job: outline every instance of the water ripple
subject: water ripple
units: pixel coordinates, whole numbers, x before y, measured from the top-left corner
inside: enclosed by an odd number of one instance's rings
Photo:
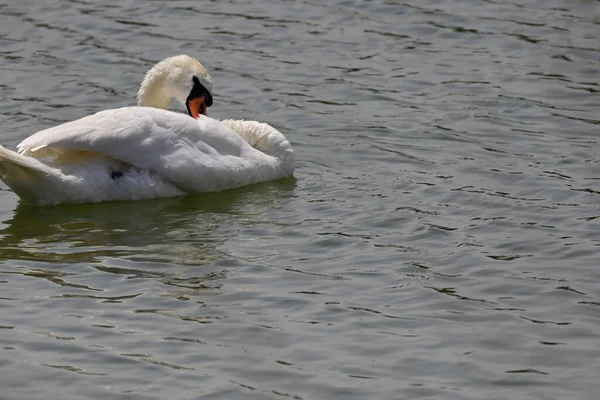
[[[59,0],[0,4],[0,50],[3,144],[10,148],[35,131],[104,109],[135,104],[135,94],[146,67],[168,55],[185,52],[199,57],[215,78],[215,117],[251,118],[273,124],[290,139],[297,153],[297,178],[218,194],[140,202],[41,208],[22,206],[11,191],[0,187],[1,377],[4,389],[18,398],[296,398],[486,398],[591,398],[598,390],[598,257],[600,224],[597,77],[600,70],[596,2],[441,2],[349,1],[286,3],[282,6],[266,1],[134,3]]]

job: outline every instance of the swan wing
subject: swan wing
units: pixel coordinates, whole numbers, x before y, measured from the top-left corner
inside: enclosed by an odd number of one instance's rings
[[[278,158],[256,149],[226,125],[207,116],[196,120],[186,115],[148,107],[126,107],[118,109],[108,110],[39,132],[26,139],[17,146],[19,153],[40,159],[65,157],[65,153],[92,153],[113,159],[141,170],[148,170],[159,175],[186,192],[217,191],[290,175],[289,169],[282,165]]]

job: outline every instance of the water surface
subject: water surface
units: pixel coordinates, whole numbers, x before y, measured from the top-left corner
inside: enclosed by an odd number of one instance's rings
[[[0,143],[13,149],[20,140],[39,130],[107,108],[132,105],[143,74],[155,61],[182,52],[199,58],[214,77],[215,104],[208,111],[215,118],[253,118],[274,125],[290,139],[298,157],[296,178],[221,193],[150,201],[51,207],[26,207],[4,184],[0,188],[0,380],[3,398],[236,399],[523,399],[596,398],[600,365],[600,118],[600,3],[596,1],[300,1],[143,2],[60,0],[40,2],[27,0],[0,4]]]

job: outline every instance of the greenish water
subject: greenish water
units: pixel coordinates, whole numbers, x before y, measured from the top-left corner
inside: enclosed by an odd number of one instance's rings
[[[297,159],[296,178],[221,193],[148,201],[53,207],[26,207],[2,184],[0,191],[0,394],[1,399],[86,398],[151,399],[533,399],[596,399],[600,361],[600,119],[600,3],[596,1],[458,2],[341,1],[101,2],[55,0],[0,3],[0,144],[11,147],[38,130],[109,108],[132,105],[143,74],[153,63],[169,55],[183,53],[198,57],[214,76],[215,103],[208,113],[217,118],[249,118],[273,124],[291,140]]]

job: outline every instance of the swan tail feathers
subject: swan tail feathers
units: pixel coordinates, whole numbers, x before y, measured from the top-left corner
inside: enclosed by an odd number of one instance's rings
[[[56,185],[64,180],[64,175],[60,170],[51,167],[34,158],[22,155],[0,146],[0,179],[8,186],[23,200],[31,202],[41,202],[49,193],[54,191]]]

